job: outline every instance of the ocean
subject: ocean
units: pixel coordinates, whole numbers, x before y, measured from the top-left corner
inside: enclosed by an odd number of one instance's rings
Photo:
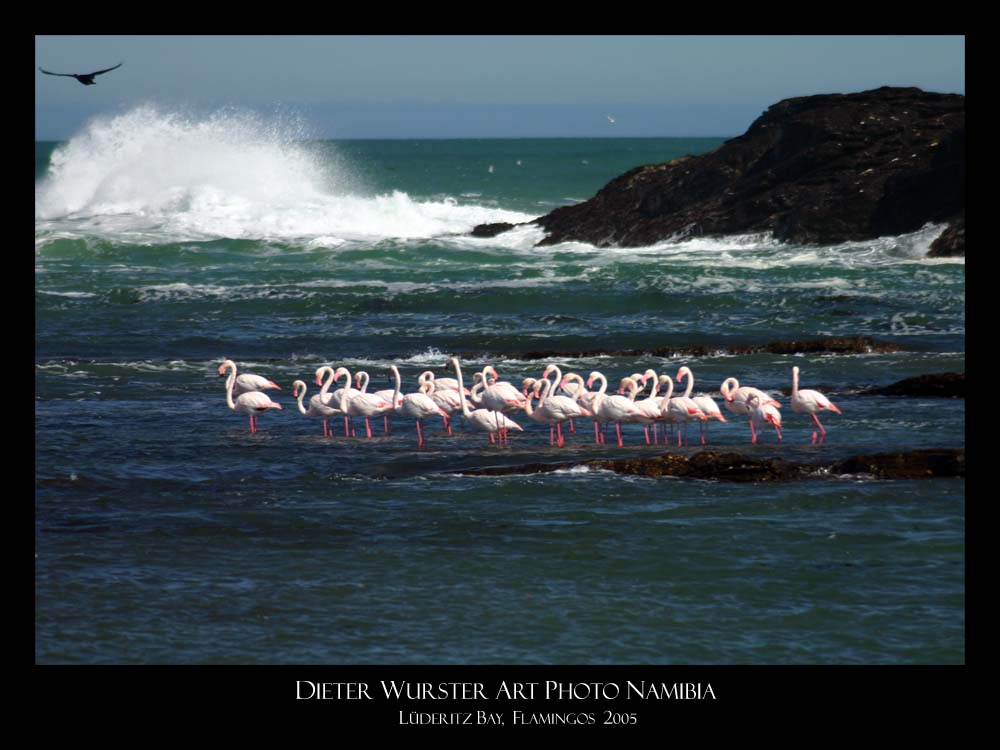
[[[870,396],[861,391],[918,374],[965,371],[965,260],[923,257],[944,226],[928,226],[912,234],[824,247],[782,244],[765,235],[701,238],[633,248],[599,248],[575,242],[536,249],[542,231],[523,226],[489,239],[468,236],[477,223],[523,222],[592,196],[607,181],[633,167],[712,150],[722,138],[319,141],[297,117],[269,118],[231,111],[200,117],[142,107],[94,120],[65,143],[35,143],[35,662],[45,664],[959,664],[965,661],[965,479],[888,481],[857,475],[758,485],[627,476],[583,466],[588,459],[698,453],[703,446],[646,445],[641,425],[624,425],[624,447],[594,444],[591,422],[580,423],[562,448],[550,446],[547,427],[513,414],[524,429],[501,448],[455,422],[454,436],[444,435],[440,419],[425,421],[426,446],[418,448],[413,421],[392,417],[390,434],[344,438],[342,419],[325,439],[320,420],[301,415],[290,392],[297,378],[315,395],[315,370],[324,365],[370,372],[372,389],[391,388],[387,368],[397,364],[407,393],[425,369],[445,377],[448,357],[460,354],[466,383],[489,363],[516,385],[554,361],[565,372],[604,372],[613,391],[621,377],[650,368],[673,377],[683,365],[694,371],[694,393],[715,396],[727,376],[780,395],[799,365],[803,388],[819,388],[843,411],[823,418],[827,439],[814,446],[810,421],[783,401],[783,441],[770,430],[752,446],[745,418],[710,423],[707,447],[811,463],[888,450],[965,447],[965,400]],[[258,433],[228,407],[217,368],[225,358],[282,386],[269,393],[283,408],[260,416]],[[900,346],[899,352],[850,354],[736,354],[735,347],[829,336],[867,336]],[[559,471],[478,477],[470,469],[563,463]],[[704,346],[703,355],[632,356],[620,351]],[[544,359],[524,356],[539,349],[568,354]]]

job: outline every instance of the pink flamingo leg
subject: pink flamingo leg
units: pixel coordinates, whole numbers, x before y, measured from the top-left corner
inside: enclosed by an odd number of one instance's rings
[[[576,433],[575,429],[573,419],[569,419],[569,429],[571,433]]]
[[[550,446],[554,444],[555,440],[554,439],[554,433],[555,429],[553,425],[550,425]]]
[[[424,441],[422,436],[422,432],[420,420],[418,419],[416,422],[416,428],[418,436],[418,448],[424,446]]]
[[[752,436],[752,441],[751,439],[752,444],[756,444],[757,440],[757,437],[754,425],[752,419],[750,421],[750,425]]]
[[[561,423],[556,423],[556,429],[558,437],[558,441],[557,444],[560,448],[564,446],[564,439],[563,435],[561,431]]]
[[[616,421],[616,432],[618,444],[619,447],[623,447],[623,441],[621,431],[621,423]]]
[[[495,440],[494,435],[493,433],[489,433],[489,437],[490,443],[491,445],[495,444]]]
[[[600,444],[599,431],[598,423],[595,419],[594,424],[595,444]]]
[[[388,434],[389,432],[388,418],[387,415],[383,415],[384,423],[384,434]]]
[[[365,416],[366,433],[368,439],[372,438],[372,432],[370,424],[369,417]]]

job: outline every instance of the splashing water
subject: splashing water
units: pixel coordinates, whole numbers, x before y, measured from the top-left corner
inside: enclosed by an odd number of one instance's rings
[[[39,230],[101,236],[124,236],[154,244],[189,239],[233,238],[250,239],[346,239],[380,237],[428,237],[467,231],[477,223],[491,221],[523,221],[533,218],[516,212],[472,206],[458,206],[454,201],[416,202],[403,192],[374,196],[359,195],[358,181],[339,164],[328,143],[321,148],[305,141],[308,128],[295,116],[270,122],[254,114],[226,110],[201,118],[164,111],[145,105],[115,117],[94,119],[84,131],[54,151],[47,176],[36,188],[36,218]]]

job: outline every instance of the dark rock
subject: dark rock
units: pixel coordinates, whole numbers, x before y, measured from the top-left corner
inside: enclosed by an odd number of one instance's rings
[[[886,342],[879,342],[870,337],[864,336],[855,337],[829,337],[806,341],[777,341],[759,346],[741,347],[732,347],[731,352],[735,354],[756,353],[763,352],[777,354],[819,353],[833,353],[846,354],[892,352],[901,350],[898,345]]]
[[[738,345],[730,347],[680,346],[663,346],[638,349],[611,350],[607,349],[563,350],[550,349],[521,352],[499,352],[504,357],[527,360],[564,359],[590,358],[600,356],[629,357],[654,357],[695,356],[699,357],[725,353],[738,354],[771,353],[777,354],[820,353],[852,354],[859,353],[879,353],[900,351],[901,347],[895,344],[879,341],[867,336],[852,337],[829,337],[806,341],[779,341],[753,345]],[[462,359],[477,359],[483,356],[483,352],[460,352],[455,355]]]
[[[904,452],[896,452],[857,456],[835,463],[830,469],[831,474],[868,474],[884,479],[908,479],[959,476],[965,476],[965,450],[928,449]]]
[[[555,464],[536,463],[514,466],[461,470],[461,474],[494,476],[550,472],[582,465],[623,474],[651,477],[663,476],[731,482],[764,482],[830,478],[846,474],[866,474],[881,479],[909,479],[965,476],[965,449],[927,449],[856,456],[833,463],[793,463],[780,458],[757,458],[734,451],[724,452],[705,450],[692,455],[668,454],[650,458],[601,459],[584,462],[566,462]]]
[[[868,389],[863,393],[867,395],[908,396],[918,397],[965,398],[965,373],[941,373],[939,374],[928,374],[904,379],[888,386]]]
[[[926,257],[964,257],[965,253],[964,234],[964,214],[952,222],[945,230],[931,245]]]
[[[671,238],[769,231],[784,241],[826,244],[915,231],[928,222],[947,222],[964,209],[964,95],[925,92],[916,88],[882,88],[858,93],[820,95],[787,99],[770,107],[745,133],[707,154],[683,157],[668,163],[637,167],[613,180],[585,203],[561,207],[534,221],[548,232],[541,246],[575,240],[602,246],[645,246]]]
[[[497,222],[477,225],[471,230],[471,235],[475,237],[494,237],[510,229],[514,228],[515,224],[504,222]]]

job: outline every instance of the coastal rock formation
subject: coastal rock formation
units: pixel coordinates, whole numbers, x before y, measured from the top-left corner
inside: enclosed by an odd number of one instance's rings
[[[478,237],[483,237],[487,238],[496,236],[501,233],[513,228],[516,225],[508,222],[491,223],[476,225],[471,232],[471,236]]]
[[[929,257],[953,257],[965,255],[964,214],[956,220],[952,222],[946,230],[933,242],[927,255]]]
[[[606,184],[592,199],[577,205],[561,207],[534,221],[548,232],[541,245],[580,240],[598,246],[646,246],[666,239],[770,231],[780,240],[804,243],[830,244],[912,232],[929,222],[948,222],[958,217],[964,209],[964,95],[925,92],[916,88],[883,88],[852,94],[827,94],[787,99],[772,106],[741,135],[708,154],[682,157],[667,163],[637,167]]]
[[[905,379],[884,387],[871,388],[863,392],[867,395],[908,396],[926,398],[930,397],[945,398],[965,398],[965,373],[941,373],[917,376]]]
[[[843,354],[880,353],[901,351],[901,347],[890,342],[880,341],[867,336],[849,337],[826,337],[810,340],[775,341],[762,344],[736,345],[727,347],[685,346],[655,346],[643,349],[605,349],[565,350],[546,349],[542,350],[492,352],[491,354],[513,359],[526,360],[559,359],[575,359],[602,356],[627,357],[641,357],[708,356],[719,353],[738,354],[769,353],[777,354],[820,353]],[[453,355],[463,359],[481,359],[485,352],[458,352]]]
[[[702,450],[690,456],[670,453],[650,458],[599,459],[583,462],[550,464],[536,463],[513,466],[461,470],[463,475],[508,475],[549,472],[581,465],[623,474],[651,477],[666,476],[694,479],[734,482],[763,482],[831,478],[844,475],[866,474],[881,479],[911,479],[965,476],[965,449],[927,449],[855,456],[831,463],[797,463],[778,458],[758,458],[734,451]]]

